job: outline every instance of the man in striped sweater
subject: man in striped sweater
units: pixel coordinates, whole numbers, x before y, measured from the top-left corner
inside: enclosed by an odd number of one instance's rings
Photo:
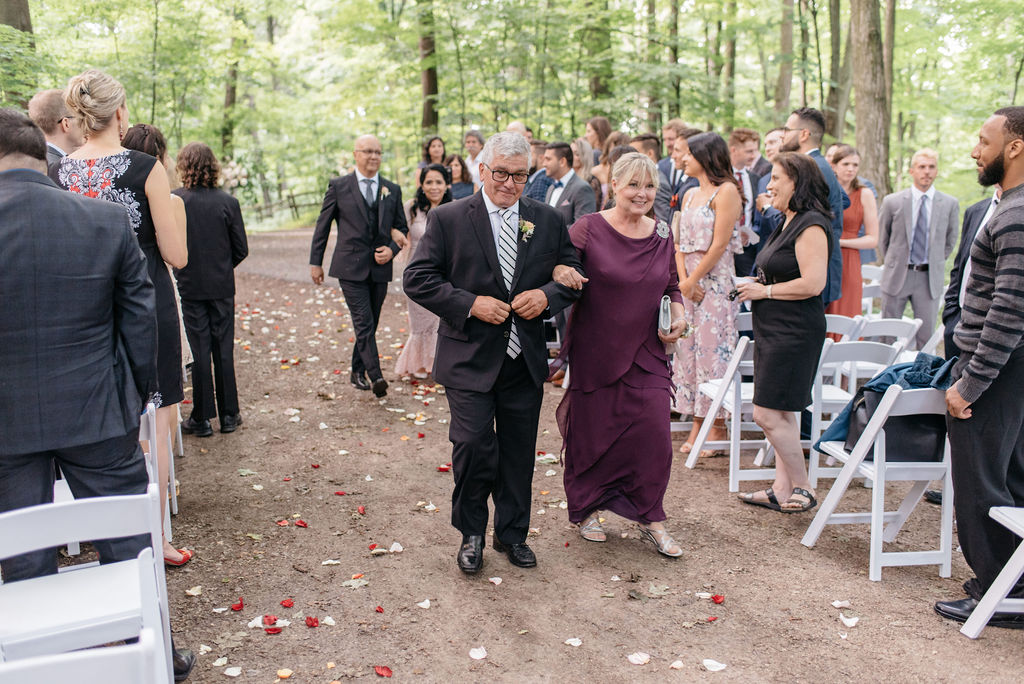
[[[971,268],[963,303],[961,320],[954,332],[954,341],[962,352],[953,372],[958,381],[946,392],[948,433],[950,442],[958,535],[964,555],[976,577],[965,583],[966,599],[935,603],[935,611],[944,617],[965,622],[1012,554],[1018,542],[1015,535],[988,517],[990,506],[1024,506],[1024,404],[1019,397],[1024,381],[1024,106],[1001,108],[983,124],[972,156],[977,162],[979,182],[985,187],[999,183],[1004,192],[997,210],[976,238],[970,252]],[[996,612],[989,625],[1024,629],[1024,616]],[[1019,581],[1009,597],[1024,598],[1024,581]]]

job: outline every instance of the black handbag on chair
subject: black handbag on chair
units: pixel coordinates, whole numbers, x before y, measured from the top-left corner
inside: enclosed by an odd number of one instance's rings
[[[927,414],[923,415],[893,416],[887,419],[884,425],[886,444],[886,462],[937,462],[943,459],[946,430],[945,418],[941,415]],[[854,397],[852,410],[849,417],[848,435],[844,445],[848,451],[852,451],[878,406],[884,393],[866,389],[861,386]],[[873,460],[873,444],[864,460]]]

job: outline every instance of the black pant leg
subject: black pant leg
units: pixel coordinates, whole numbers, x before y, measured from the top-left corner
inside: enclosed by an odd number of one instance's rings
[[[532,481],[535,464],[534,452],[540,411],[543,398],[543,387],[535,384],[522,354],[515,361],[506,356],[495,386],[496,406],[496,430],[498,445],[498,476],[493,489],[495,536],[505,544],[523,543],[528,535],[532,496]]]
[[[947,361],[955,356],[958,356],[962,353],[953,340],[953,334],[956,326],[960,319],[960,315],[956,314],[947,321],[943,321],[944,329],[944,357]]]
[[[193,300],[183,299],[181,303],[183,320],[187,339],[193,354],[192,374],[193,398],[192,417],[196,420],[207,420],[216,416],[214,397],[214,385],[211,367],[211,321],[206,300]]]
[[[1014,352],[994,382],[971,407],[972,417],[963,421],[946,416],[951,451],[954,500],[959,540],[966,560],[978,579],[968,583],[969,593],[979,600],[1009,559],[1020,540],[1015,535],[989,517],[988,512],[991,506],[1024,506],[1024,402],[1020,401],[1020,389],[1024,384],[1024,349]],[[1011,596],[1024,597],[1024,579],[1017,584]],[[963,357],[958,369],[966,365],[967,359]]]
[[[217,413],[220,417],[238,415],[239,411],[233,356],[234,340],[234,297],[207,301],[209,313],[211,346],[216,394]]]
[[[52,452],[39,452],[29,454],[0,456],[0,513],[53,502],[54,461]],[[10,582],[57,573],[57,557],[55,547],[5,559],[0,564],[4,582]]]
[[[446,388],[450,411],[449,438],[453,445],[452,468],[455,484],[452,497],[452,525],[465,535],[483,535],[486,530],[488,515],[487,500],[493,489],[498,476],[499,445],[494,429],[495,407],[495,393]]]
[[[387,287],[386,283],[374,283],[370,280],[360,281],[341,280],[341,285],[351,316],[355,338],[352,361],[352,371],[358,374],[367,373],[371,379],[380,378],[381,374],[375,335],[377,321]],[[379,291],[383,287],[383,294]]]

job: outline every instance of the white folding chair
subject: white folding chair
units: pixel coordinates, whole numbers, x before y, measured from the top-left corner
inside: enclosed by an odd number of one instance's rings
[[[1005,598],[1024,573],[1024,543],[1021,543],[989,588],[961,629],[961,634],[976,640],[995,612],[1024,614],[1024,599],[1011,599]],[[1024,508],[1002,506],[989,508],[989,516],[1019,537],[1024,537]]]
[[[932,335],[920,350],[905,350],[901,351],[897,358],[896,363],[913,362],[917,357],[918,353],[935,354],[938,344],[943,340],[944,328],[941,326],[934,331]]]
[[[864,281],[862,292],[862,304],[863,316],[866,318],[877,318],[880,314],[880,302],[882,295],[880,280],[882,275],[882,267],[870,265],[861,265],[861,274]],[[878,307],[874,306],[876,300],[880,301]],[[877,308],[879,313],[875,313]]]
[[[22,581],[0,584],[0,662],[65,652],[140,636],[142,628],[151,628],[156,636],[160,664],[169,682],[172,675],[168,605],[162,554],[159,486],[150,483],[145,494],[89,498],[25,508],[0,514],[0,558],[7,558],[81,539],[108,539],[148,533],[151,542],[136,558]]]
[[[744,447],[758,447],[761,452],[768,446],[765,439],[742,439],[742,431],[761,430],[754,422],[743,421],[742,414],[753,412],[753,395],[754,383],[742,381],[742,366],[749,363],[752,369],[754,341],[741,336],[722,378],[700,383],[698,392],[712,399],[706,419],[703,421],[685,465],[692,469],[696,464],[700,451],[706,447],[729,447],[729,492],[737,492],[741,481],[774,479],[775,468],[741,468],[741,452]],[[708,441],[707,437],[719,410],[725,410],[730,416],[729,441]]]
[[[922,323],[920,319],[893,318],[864,319],[858,334],[859,339],[869,341],[882,341],[895,347],[896,353],[894,360],[914,342],[915,336]],[[841,375],[849,380],[853,387],[858,379],[871,378],[885,368],[867,362],[853,364],[841,370]]]
[[[145,412],[140,420],[140,442],[146,442],[147,446],[144,452],[151,483],[159,483],[159,467],[155,441],[157,437],[156,406],[148,402]],[[169,472],[168,485],[169,491],[164,493],[165,497],[170,497],[170,506],[164,507],[163,520],[163,530],[164,536],[168,542],[173,541],[173,535],[170,515],[177,512],[177,502],[176,489],[174,485],[175,479],[173,441],[168,434]]]
[[[831,379],[834,373],[833,369],[840,368],[849,363],[864,364],[876,364],[884,368],[890,366],[895,358],[897,351],[894,347],[876,342],[844,342],[836,343],[827,338],[823,346],[812,390],[812,404],[808,407],[811,413],[811,445],[818,439],[833,417],[842,411],[853,398],[855,392],[846,390],[832,382],[825,382],[826,377]],[[821,467],[818,452],[812,448],[809,456],[808,475],[811,486],[816,488],[818,477],[835,477],[839,472],[839,468]],[[827,421],[823,416],[827,414],[831,417]]]
[[[937,550],[905,552],[883,552],[883,542],[892,542],[931,481],[938,479],[943,480],[944,492],[952,492],[948,439],[945,441],[942,461],[891,461],[887,459],[884,424],[890,416],[944,415],[946,411],[944,392],[931,388],[904,390],[895,384],[888,388],[852,451],[847,451],[843,442],[833,441],[822,444],[822,451],[844,465],[801,541],[804,546],[813,547],[826,524],[870,523],[869,579],[880,582],[882,566],[939,565],[941,578],[951,575],[952,525],[953,512],[951,497],[943,496],[940,514],[939,546]],[[864,477],[873,481],[871,509],[868,513],[835,513],[841,499],[855,477]],[[886,484],[895,481],[908,481],[913,483],[897,510],[889,512],[885,509]],[[865,460],[868,450],[874,446],[873,461]]]
[[[138,643],[88,649],[67,653],[34,657],[10,662],[0,662],[0,684],[47,683],[65,681],[72,681],[78,684],[135,684],[168,682],[166,675],[159,666],[154,629],[145,628],[141,631]]]
[[[842,336],[839,341],[845,342],[858,339],[858,334],[863,324],[864,320],[861,316],[849,317],[836,314],[825,314],[826,326],[826,332]]]

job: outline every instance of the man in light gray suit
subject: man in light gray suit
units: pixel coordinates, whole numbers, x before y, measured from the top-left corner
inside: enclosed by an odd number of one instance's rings
[[[545,197],[545,203],[555,208],[563,217],[567,226],[571,226],[580,216],[596,211],[596,199],[593,189],[573,171],[573,155],[570,145],[564,142],[555,142],[547,145],[544,153],[543,162],[547,175],[552,180]]]
[[[883,317],[901,318],[907,302],[911,303],[913,314],[923,322],[916,336],[916,348],[921,349],[935,330],[939,299],[943,293],[945,262],[958,242],[959,204],[955,197],[936,191],[933,185],[937,174],[937,154],[926,147],[913,155],[909,172],[913,180],[912,187],[885,197],[880,212],[878,250],[880,259],[884,264],[881,282]]]

